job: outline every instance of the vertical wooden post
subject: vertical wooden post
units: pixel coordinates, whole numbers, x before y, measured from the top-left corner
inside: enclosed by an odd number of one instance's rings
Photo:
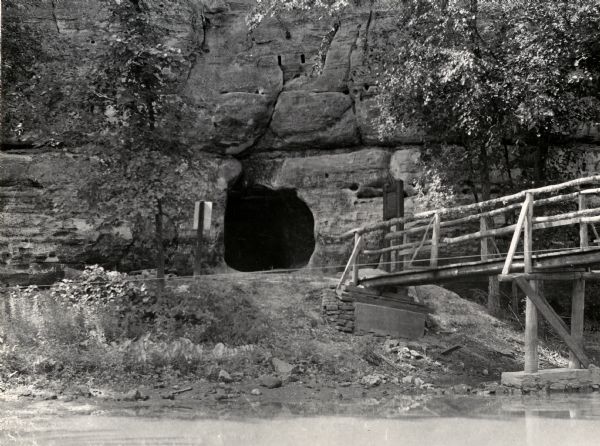
[[[534,373],[538,371],[538,320],[537,309],[531,300],[527,297],[526,301],[525,324],[525,366],[524,368],[526,373]],[[526,198],[529,204],[524,224],[524,273],[532,273],[532,253],[533,219],[533,197],[531,193],[527,193]],[[530,282],[533,289],[537,290],[537,285],[535,281]]]
[[[573,281],[572,296],[571,323],[571,335],[577,343],[577,344],[583,348],[584,315],[585,287],[585,279],[578,279]],[[573,353],[574,352],[569,352],[569,369],[577,369],[581,368],[581,363]]]
[[[573,281],[572,294],[571,321],[571,335],[580,347],[583,347],[584,315],[585,293],[585,279],[578,279]],[[580,223],[580,248],[585,249],[589,247],[589,240],[588,227],[587,223]],[[573,369],[577,369],[581,368],[581,363],[573,353],[569,351],[569,368]],[[581,194],[578,197],[578,208],[580,211],[586,209],[587,205],[585,195]]]
[[[397,180],[392,183],[386,183],[383,187],[383,220],[388,220],[394,218],[399,218],[404,217],[404,184],[402,180]],[[391,272],[395,269],[393,263],[393,256],[391,251],[382,254],[383,269],[386,271]],[[396,226],[395,231],[402,231],[405,224],[401,223]],[[394,240],[390,239],[389,242],[389,247],[394,246]],[[388,247],[387,242],[382,245]],[[388,227],[389,232],[393,230]],[[384,230],[384,236],[387,231]]]
[[[195,207],[193,227],[196,231],[196,244],[194,254],[194,259],[193,274],[196,276],[201,274],[201,267],[204,239],[204,235],[209,232],[211,224],[212,212],[212,202],[204,201],[196,201]]]
[[[580,248],[584,249],[589,247],[588,223],[580,223]],[[585,210],[587,206],[586,199],[585,195],[580,194],[578,197],[578,207],[580,211]]]
[[[201,274],[201,261],[202,257],[203,235],[204,208],[201,202],[197,201],[195,204],[195,209],[194,224],[196,231],[196,243],[194,257],[194,262],[193,275],[196,276]]]
[[[407,253],[406,255],[402,256],[400,260],[401,262],[401,270],[405,269],[408,265],[409,259],[410,261],[410,257]],[[406,245],[407,244],[408,244],[410,240],[408,234],[404,233],[406,234],[403,234],[403,239],[402,244]]]
[[[393,251],[390,251],[389,255],[390,267],[388,271],[392,272],[396,271],[397,267],[397,261],[396,263],[397,256],[397,252]],[[396,232],[398,226],[394,225],[390,227],[390,232]],[[393,246],[395,242],[394,239],[390,239],[389,247]]]
[[[430,261],[430,267],[435,268],[438,266],[439,249],[440,227],[440,218],[439,213],[435,212],[432,230],[432,241]]]
[[[500,311],[500,298],[499,281],[497,276],[490,276],[488,279],[488,292],[487,305],[488,313],[494,315],[498,314]],[[489,260],[490,254],[488,237],[483,237],[481,240],[481,260],[485,261]],[[488,228],[486,217],[480,217],[480,232],[485,232]]]
[[[358,268],[360,257],[360,253],[357,253],[352,266],[352,283],[354,286],[358,285],[358,278],[359,266]],[[355,246],[354,244],[355,249],[357,248],[360,241],[359,240],[360,237],[358,233],[355,233]]]
[[[485,261],[489,259],[488,241],[488,237],[484,237],[480,239],[481,247],[481,261]],[[485,217],[481,217],[480,220],[480,232],[483,232],[482,233],[487,230],[487,225]]]
[[[396,180],[396,199],[397,213],[397,217],[403,218],[405,214],[404,205],[404,182],[401,180]],[[396,256],[396,271],[401,271],[403,268],[403,263],[399,260],[401,260],[397,254]],[[404,222],[397,225],[396,231],[404,231]]]
[[[390,186],[387,182],[383,186],[383,220],[388,220],[389,218],[390,211],[389,209],[388,196],[390,192]],[[391,253],[384,252],[381,257],[381,261],[384,271],[391,272],[391,269],[389,269],[389,259],[391,259]],[[390,231],[388,227],[383,230],[383,234],[384,238]],[[388,243],[385,243],[385,237],[383,245],[384,248],[388,247]],[[393,246],[393,240],[389,240],[389,246]]]

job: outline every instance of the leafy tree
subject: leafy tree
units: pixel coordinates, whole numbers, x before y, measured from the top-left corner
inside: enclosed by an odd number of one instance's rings
[[[102,58],[106,63],[88,77],[89,101],[102,112],[103,126],[99,136],[102,142],[91,157],[96,169],[92,178],[86,178],[81,190],[83,195],[94,196],[92,208],[100,215],[110,215],[114,221],[145,222],[154,221],[157,278],[163,279],[165,269],[165,217],[175,223],[187,214],[207,178],[199,179],[197,173],[203,171],[203,160],[194,153],[185,137],[186,131],[191,125],[193,111],[181,92],[192,62],[189,51],[167,46],[163,42],[166,31],[156,25],[150,11],[145,10],[136,2],[117,2],[110,5],[112,21],[118,32],[113,35],[107,51]]]
[[[374,6],[393,11],[397,25],[387,45],[372,49],[367,62],[379,81],[380,131],[385,134],[398,128],[419,126],[437,141],[429,150],[432,161],[443,161],[445,171],[457,174],[464,184],[471,184],[475,200],[491,198],[491,171],[504,169],[510,177],[513,160],[521,161],[532,160],[534,183],[544,183],[551,142],[566,141],[580,124],[599,122],[600,43],[600,4],[595,0],[388,0]],[[295,10],[335,14],[360,5],[349,0],[331,1],[309,0],[261,0],[249,21],[252,26],[267,16]],[[496,313],[498,305],[497,283],[493,283],[489,305],[491,311]],[[480,184],[480,196],[475,185]]]
[[[418,123],[441,141],[436,152],[452,171],[459,170],[470,184],[480,183],[482,200],[490,199],[490,169],[500,170],[504,163],[510,179],[510,156],[507,152],[508,141],[518,149],[532,154],[534,168],[533,179],[536,184],[544,183],[550,142],[567,139],[581,123],[598,121],[599,111],[597,82],[600,78],[599,54],[600,5],[592,0],[564,1],[494,1],[442,2],[422,0],[408,3],[399,14],[399,24],[406,43],[396,50],[396,57],[384,65],[382,76],[382,131],[392,126]],[[495,278],[491,278],[488,305],[489,312],[496,313],[499,307],[499,288]]]

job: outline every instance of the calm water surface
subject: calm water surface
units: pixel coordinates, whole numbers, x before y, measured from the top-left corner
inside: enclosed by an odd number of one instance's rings
[[[560,395],[495,398],[464,397],[411,399],[403,397],[386,402],[368,401],[345,404],[258,404],[240,405],[222,404],[209,407],[175,404],[171,406],[134,405],[118,408],[42,402],[23,407],[0,404],[0,445],[80,446],[95,445],[317,445],[418,445],[422,446],[485,445],[600,445],[600,394]]]

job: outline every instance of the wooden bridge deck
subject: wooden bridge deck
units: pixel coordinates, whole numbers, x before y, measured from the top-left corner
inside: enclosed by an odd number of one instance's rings
[[[470,278],[476,276],[486,276],[499,275],[502,271],[506,259],[500,257],[496,259],[444,265],[433,268],[431,267],[401,271],[361,278],[360,269],[358,273],[358,283],[366,287],[401,286],[409,286],[447,282],[463,278]],[[600,264],[600,247],[591,247],[591,248],[532,255],[532,266],[534,271],[542,270],[546,272],[553,270],[563,271],[573,268],[583,268],[596,264]],[[510,267],[509,273],[520,273],[525,272],[525,262],[523,256],[515,256]]]

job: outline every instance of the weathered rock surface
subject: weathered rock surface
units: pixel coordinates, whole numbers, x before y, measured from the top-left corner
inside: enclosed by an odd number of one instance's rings
[[[276,189],[281,188],[289,188],[296,189],[300,198],[306,202],[314,216],[316,247],[309,264],[317,266],[340,265],[349,254],[350,244],[337,238],[342,234],[365,223],[380,218],[382,210],[382,186],[392,175],[409,183],[417,175],[418,147],[409,147],[398,154],[393,150],[381,148],[366,148],[348,153],[316,154],[311,156],[295,157],[285,154],[255,156],[243,162],[246,181]],[[369,236],[366,242],[367,246],[375,246],[379,243],[381,235],[376,233]],[[368,187],[371,193],[367,195],[362,192]],[[402,159],[406,160],[402,167],[398,166]],[[378,258],[368,260],[377,262]]]
[[[136,259],[136,253],[131,251],[132,231],[128,222],[107,226],[102,219],[88,217],[86,200],[77,198],[76,185],[86,178],[91,166],[84,155],[57,151],[38,151],[30,153],[12,153],[0,152],[0,214],[2,223],[0,227],[0,281],[10,284],[48,282],[62,274],[54,266],[86,263],[109,262],[124,268],[152,266],[151,262]],[[203,171],[196,173],[208,177],[208,173],[217,178],[215,183],[206,183],[206,189],[197,191],[199,195],[215,202],[213,221],[215,230],[211,233],[209,242],[216,246],[222,246],[224,212],[227,187],[240,175],[241,167],[239,161],[212,156],[206,156]],[[180,248],[182,252],[191,252],[191,242],[182,240]],[[216,248],[214,253],[222,258],[222,249]],[[194,210],[190,209],[190,222]]]
[[[136,2],[162,36],[162,44],[180,50],[191,63],[182,85],[183,96],[189,101],[190,125],[173,137],[203,153],[207,165],[196,175],[207,180],[197,197],[214,202],[212,230],[207,245],[211,265],[223,264],[223,224],[228,188],[241,176],[246,184],[295,189],[313,213],[316,246],[309,265],[336,266],[345,263],[351,245],[337,238],[341,233],[381,217],[382,186],[389,178],[403,179],[410,196],[410,182],[418,175],[419,145],[426,137],[419,128],[399,128],[390,134],[380,133],[376,83],[366,65],[368,52],[397,30],[396,19],[377,1],[343,16],[337,25],[330,19],[319,20],[292,13],[279,19],[269,18],[250,33],[245,20],[255,1],[202,0],[184,1],[141,0]],[[120,263],[121,267],[149,267],[148,259],[136,260],[129,252],[132,234],[126,222],[120,227],[106,228],[100,220],[89,222],[78,209],[57,209],[54,205],[60,195],[73,194],[73,175],[85,177],[85,164],[73,155],[87,142],[86,135],[99,131],[106,110],[80,105],[91,88],[81,80],[102,69],[102,55],[109,51],[118,27],[107,8],[113,1],[81,0],[46,1],[26,0],[3,2],[3,25],[21,30],[40,55],[33,60],[35,75],[20,88],[29,98],[24,102],[11,85],[4,85],[2,119],[3,146],[0,155],[0,279],[11,283],[31,281],[31,272],[53,274],[51,265],[89,262]],[[191,245],[186,241],[177,246],[176,268],[189,262]],[[599,140],[597,128],[582,128],[579,136],[587,137],[592,145]],[[13,150],[16,144],[53,142],[42,149]],[[367,240],[367,248],[378,246],[381,234],[372,234]],[[598,155],[585,160],[588,166],[597,166]],[[406,209],[411,210],[411,200],[407,198]],[[57,144],[63,144],[68,150],[59,150]],[[363,260],[377,264],[377,258]]]

